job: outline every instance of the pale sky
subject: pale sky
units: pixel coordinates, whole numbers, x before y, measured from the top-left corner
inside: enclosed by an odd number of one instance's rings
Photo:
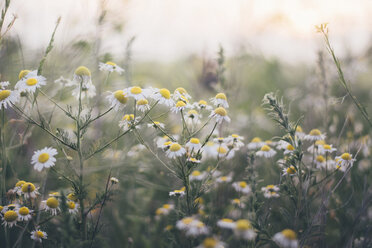
[[[310,61],[315,59],[317,49],[321,48],[323,44],[319,34],[315,33],[314,25],[326,22],[330,25],[330,35],[336,49],[344,52],[346,48],[357,53],[363,51],[370,42],[372,27],[372,0],[205,0],[71,0],[12,0],[10,14],[14,13],[19,17],[10,35],[18,35],[27,48],[33,49],[46,46],[58,15],[62,17],[62,22],[57,35],[57,47],[77,37],[84,39],[95,37],[97,20],[101,7],[101,2],[105,2],[108,23],[103,27],[102,37],[103,41],[102,51],[115,52],[122,55],[127,40],[133,35],[137,37],[133,50],[135,59],[143,60],[154,59],[169,61],[190,53],[205,54],[214,54],[221,43],[229,55],[237,51],[239,47],[243,46],[252,51],[269,56],[277,56],[289,62]],[[122,34],[113,31],[115,25],[125,24]]]

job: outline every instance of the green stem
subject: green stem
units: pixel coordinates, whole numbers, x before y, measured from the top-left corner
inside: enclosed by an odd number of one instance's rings
[[[2,162],[2,178],[1,189],[2,187],[1,195],[1,199],[2,205],[5,205],[6,184],[6,176],[7,162],[6,153],[5,134],[5,110],[3,106],[1,108],[1,136]]]

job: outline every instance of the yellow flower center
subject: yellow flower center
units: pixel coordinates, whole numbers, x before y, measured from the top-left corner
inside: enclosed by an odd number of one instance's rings
[[[294,150],[294,147],[290,144],[289,144],[286,149],[292,151]]]
[[[323,148],[327,150],[331,150],[333,148],[329,145],[325,144],[324,146],[323,144]]]
[[[124,114],[123,120],[127,121],[131,121],[134,120],[134,115],[132,114],[127,115],[129,114],[125,115]]]
[[[21,207],[19,210],[19,215],[20,213],[23,217],[24,216],[28,215],[30,211],[29,210],[27,207]]]
[[[231,223],[233,223],[233,220],[228,218],[224,218],[220,221]]]
[[[135,86],[133,87],[132,87],[130,91],[131,93],[136,95],[142,93],[142,89],[140,87],[136,86]]]
[[[251,225],[249,221],[244,219],[243,219],[236,221],[236,226],[237,230],[243,231],[246,230],[251,229]]]
[[[137,101],[137,105],[141,106],[142,105],[147,105],[148,104],[148,100],[144,99],[141,99]]]
[[[128,98],[126,97],[125,96],[124,91],[122,90],[118,90],[114,92],[114,96],[120,103],[125,104],[127,102]]]
[[[256,137],[252,139],[251,142],[252,143],[259,143],[263,141],[258,137]]]
[[[181,93],[179,94],[183,95],[187,94],[187,92],[184,88],[180,87],[175,90],[175,91]]]
[[[291,240],[295,240],[297,237],[296,233],[292,230],[290,229],[286,229],[281,232],[284,237]]]
[[[220,154],[224,154],[228,152],[227,151],[224,147],[220,146],[217,148],[217,152]]]
[[[214,97],[217,99],[227,100],[227,98],[225,94],[223,93],[219,93]]]
[[[38,80],[35,78],[30,78],[26,80],[26,84],[29,86],[32,86],[37,84]]]
[[[39,238],[44,238],[44,233],[41,231],[36,231],[36,236]]]
[[[201,172],[196,170],[192,172],[192,176],[197,176],[201,175]]]
[[[67,204],[69,209],[75,209],[76,205],[75,202],[71,201],[70,200]]]
[[[49,208],[53,208],[54,209],[58,207],[59,206],[59,202],[55,197],[51,197],[47,199],[46,204]]]
[[[48,161],[50,156],[49,155],[48,153],[43,153],[39,155],[38,160],[40,163],[44,163]]]
[[[75,75],[80,76],[89,76],[89,77],[91,76],[91,72],[90,71],[87,67],[83,66],[79,66],[75,71]]]
[[[219,107],[214,110],[215,114],[222,116],[226,116],[227,114],[227,110],[226,112],[225,108],[221,107]]]
[[[163,97],[167,99],[171,99],[170,98],[171,95],[169,90],[165,88],[163,88],[159,90],[159,92],[161,95]]]
[[[240,204],[241,200],[240,202],[240,199],[233,199],[233,203],[238,204]]]
[[[170,209],[171,207],[171,205],[169,204],[164,204],[163,207],[165,209]]]
[[[268,145],[264,145],[261,147],[261,151],[265,151],[266,152],[271,150],[271,149]]]
[[[274,187],[274,185],[268,185],[267,184],[266,189],[273,189]]]
[[[204,100],[200,100],[199,103],[199,105],[207,105],[207,102]]]
[[[77,201],[77,197],[74,193],[70,193],[67,195],[67,199],[71,200],[72,201]]]
[[[192,117],[199,114],[198,113],[196,110],[189,110],[187,114],[188,114],[188,116]]]
[[[316,157],[316,161],[321,163],[325,162],[325,158],[321,155],[319,155]]]
[[[227,176],[224,176],[220,177],[220,180],[223,181],[227,181],[228,177],[227,179]]]
[[[200,142],[198,138],[192,138],[191,137],[190,142],[194,144],[199,144]]]
[[[16,187],[20,187],[25,183],[27,183],[25,181],[21,180],[19,181],[15,184]]]
[[[172,144],[172,141],[168,141],[163,144],[164,146],[168,146]]]
[[[114,68],[116,65],[116,63],[109,61],[107,61],[106,64],[109,65],[113,66]]]
[[[11,93],[11,91],[9,90],[3,90],[1,91],[0,92],[0,101],[2,101],[9,97],[9,96]]]
[[[291,166],[287,168],[286,172],[289,174],[293,174],[297,171],[296,170],[294,166]]]
[[[12,222],[17,220],[18,216],[18,215],[15,211],[11,210],[7,211],[4,215],[4,220],[7,222]]]
[[[206,248],[212,248],[216,247],[217,243],[217,241],[213,238],[208,238],[204,239],[203,243],[203,247]]]
[[[319,129],[312,129],[309,134],[312,136],[317,136],[321,135],[321,133]]]
[[[347,160],[348,161],[352,159],[351,155],[348,153],[343,153],[341,156],[341,157],[343,160]]]
[[[31,70],[21,70],[19,74],[19,79],[21,79],[27,75],[30,71]]]
[[[181,149],[181,145],[177,144],[179,143],[175,143],[170,146],[170,151],[175,152],[180,150]]]
[[[325,144],[325,141],[323,140],[317,140],[315,143],[315,145],[320,146]]]
[[[297,126],[296,128],[296,132],[298,132],[302,133],[303,131],[303,130],[301,126]]]
[[[239,135],[235,134],[230,135],[234,138],[239,138]]]
[[[184,219],[183,217],[182,222],[187,225],[191,223],[193,220],[193,218],[189,217],[185,218]]]
[[[186,106],[186,103],[182,101],[178,101],[176,104],[176,108],[177,106],[178,108]]]
[[[22,186],[22,192],[25,193],[30,193],[34,191],[35,190],[35,186],[31,183],[24,183]]]
[[[239,186],[242,188],[246,188],[247,187],[247,183],[243,181],[241,181],[240,183],[239,181]]]

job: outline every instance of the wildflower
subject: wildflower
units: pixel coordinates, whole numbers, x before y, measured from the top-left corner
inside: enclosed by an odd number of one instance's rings
[[[52,215],[57,215],[59,210],[59,200],[57,198],[53,197],[49,197],[48,199],[42,202],[43,205],[46,211],[50,211]]]
[[[285,155],[288,154],[292,154],[294,152],[295,148],[292,146],[294,145],[288,144],[286,148],[285,149],[284,153]]]
[[[316,140],[314,144],[309,147],[308,147],[307,151],[310,153],[316,153],[320,151],[321,147],[325,145],[326,144],[324,140]]]
[[[227,159],[229,159],[233,157],[234,155],[234,150],[229,150],[227,146],[224,144],[218,146],[217,147],[216,145],[213,152],[215,157],[219,158],[217,159],[224,157]]]
[[[0,109],[2,108],[7,109],[8,106],[12,106],[10,105],[13,104],[19,101],[19,96],[20,96],[18,91],[14,91],[5,89],[0,89]]]
[[[302,127],[298,125],[296,128],[295,134],[298,138],[303,139],[305,136],[306,135],[303,130]]]
[[[292,176],[295,175],[296,171],[297,172],[296,168],[292,165],[290,167],[286,168],[283,169],[283,176],[288,175]]]
[[[264,197],[266,198],[270,198],[274,197],[275,198],[279,197],[279,194],[277,192],[279,191],[279,187],[278,187],[274,185],[267,185],[266,187],[262,187],[261,189],[264,193]]]
[[[118,90],[114,92],[110,92],[110,93],[111,94],[106,97],[110,103],[112,108],[117,111],[123,108],[126,104],[128,100],[127,96],[126,95],[123,90]]]
[[[10,204],[8,205],[2,208],[4,209],[1,210],[1,214],[2,212],[3,214],[8,211],[11,210],[18,211],[16,210],[20,207],[19,206],[18,204]]]
[[[165,127],[164,123],[158,122],[159,121],[154,121],[151,123],[147,124],[148,127],[152,127],[156,129],[159,128],[160,128],[164,129]]]
[[[163,89],[155,89],[154,92],[151,97],[155,100],[159,102],[159,104],[162,104],[168,107],[172,107],[175,104],[173,99],[171,98],[171,94],[169,90],[165,88],[161,88]]]
[[[71,192],[73,193],[70,193],[67,195],[67,199],[71,201],[77,202],[78,200],[78,198],[75,193]]]
[[[208,237],[204,239],[202,243],[198,246],[195,248],[224,248],[225,246],[225,244],[217,239],[218,238]]]
[[[91,73],[90,71],[87,67],[83,66],[79,66],[75,71],[73,77],[73,84],[78,86],[82,85],[82,90],[85,89],[86,89],[93,85],[91,79]],[[79,89],[80,91],[80,88]]]
[[[201,110],[204,109],[208,110],[212,110],[212,106],[209,106],[207,102],[205,100],[201,100],[198,102],[196,102],[192,105],[195,107]]]
[[[29,70],[21,70],[18,76],[19,80],[20,80],[26,76],[28,76],[26,75],[32,71]]]
[[[37,189],[34,184],[33,184],[29,182],[22,184],[22,186],[21,191],[24,196],[26,199],[29,198],[36,198],[36,194],[37,196],[39,193]]]
[[[182,99],[186,100],[191,99],[191,97],[185,89],[181,87],[180,87],[175,90],[173,95],[176,101],[177,100]]]
[[[47,233],[43,231],[39,230],[35,230],[31,232],[31,239],[32,239],[38,242],[42,242],[42,239],[47,239]]]
[[[122,119],[119,123],[119,126],[121,129],[122,127],[125,132],[127,130],[134,124],[135,120],[134,115],[132,114],[127,114],[125,115],[124,115]]]
[[[219,146],[212,141],[208,141],[203,148],[204,154],[203,158],[214,158],[216,155],[216,148]]]
[[[182,230],[186,232],[185,234],[188,236],[196,236],[206,234],[210,233],[209,232],[208,228],[206,227],[204,223],[192,217],[186,217],[182,219],[178,221],[177,220],[176,227],[180,230]]]
[[[145,98],[147,98],[148,94],[148,91],[141,88],[142,87],[136,86],[132,86],[134,87],[130,87],[124,90],[125,94],[129,96],[129,97],[133,97],[135,100],[139,100]]]
[[[335,147],[334,149],[332,145],[324,144],[323,145],[318,147],[320,155],[321,154],[332,153],[333,151],[337,151],[337,150]]]
[[[232,121],[231,120],[227,115],[227,113],[226,109],[222,107],[218,107],[213,111],[211,112],[210,117],[214,117],[215,118],[217,123],[221,124],[223,121],[228,122]]]
[[[320,140],[324,140],[325,138],[325,134],[322,134],[320,130],[318,129],[312,129],[309,134],[304,137],[305,140],[313,141]]]
[[[96,88],[93,84],[93,83],[89,81],[89,82],[81,84],[78,84],[77,87],[73,90],[72,91],[72,96],[73,96],[77,99],[79,99],[80,95],[80,86],[81,88],[81,97],[82,99],[87,98],[91,98],[95,96],[96,96]]]
[[[4,213],[3,218],[3,225],[5,225],[5,227],[11,227],[15,225],[18,219],[18,215],[16,209],[12,210],[9,210]]]
[[[157,214],[155,215],[167,215],[171,212],[170,211],[174,209],[174,205],[170,204],[164,204],[162,207],[157,209],[155,213]]]
[[[217,183],[225,183],[230,182],[232,181],[232,177],[230,176],[220,176],[222,177],[218,177],[216,180]]]
[[[248,220],[244,219],[241,219],[235,222],[234,234],[240,238],[242,238],[246,240],[254,240],[257,234],[256,233],[253,229],[252,225],[251,224]]]
[[[233,220],[232,219],[224,218],[222,219],[217,222],[217,226],[222,227],[220,228],[233,229],[235,228],[235,224]]]
[[[187,106],[187,104],[186,103],[182,101],[178,101],[175,106],[174,105],[171,109],[172,112],[177,113],[184,110]]]
[[[73,201],[67,201],[67,207],[70,214],[77,214],[79,211],[79,204]]]
[[[162,148],[164,150],[168,150],[173,143],[173,142],[169,140],[169,141],[164,142],[163,145],[162,144],[160,148]]]
[[[235,198],[231,200],[231,203],[234,205],[238,206],[240,208],[245,208],[245,204],[243,203],[241,199],[237,198]]]
[[[234,189],[238,192],[240,192],[244,194],[249,194],[251,191],[251,189],[249,185],[244,181],[240,181],[238,182],[234,182],[232,185]]]
[[[104,71],[114,72],[115,71],[119,73],[120,75],[123,71],[124,73],[124,69],[120,67],[115,63],[110,61],[108,61],[105,63],[100,62],[99,65],[99,70]]]
[[[298,242],[296,233],[293,230],[289,229],[284,229],[284,230],[280,232],[275,234],[273,238],[273,241],[279,245],[280,247],[287,248],[297,248],[298,246]]]
[[[147,99],[141,99],[137,101],[136,106],[139,111],[144,112],[150,109],[150,107],[149,103]]]
[[[30,72],[17,82],[15,86],[15,89],[20,91],[21,92],[27,92],[34,93],[38,87],[39,88],[46,84],[46,78],[42,76],[37,75],[37,70]]]
[[[23,206],[25,207],[18,208],[17,212],[19,220],[22,221],[27,221],[31,219],[32,218],[31,213],[34,211],[32,210],[31,210],[27,207]]]
[[[263,145],[260,150],[261,151],[257,151],[256,154],[258,156],[268,158],[273,157],[276,153],[276,151],[271,148],[271,147],[267,145]]]
[[[258,137],[256,137],[252,139],[250,143],[249,142],[247,146],[249,150],[253,150],[261,148],[264,144],[265,146],[265,142],[264,142]]]
[[[21,180],[16,183],[14,189],[13,187],[13,191],[17,193],[19,195],[21,195],[22,191],[21,190],[24,183],[26,183],[26,181]]]
[[[237,148],[239,148],[245,145],[244,144],[242,141],[245,140],[243,139],[245,138],[236,134],[231,134],[230,136],[226,138],[226,143],[230,146]]]
[[[185,154],[186,152],[185,148],[183,148],[180,144],[176,143],[172,143],[169,148],[166,152],[166,155],[170,158],[172,159],[173,158],[179,157]]]
[[[279,140],[277,143],[276,149],[277,148],[279,150],[286,150],[288,146],[288,145],[292,145],[290,143],[284,140]]]
[[[112,184],[116,184],[120,182],[119,181],[116,177],[112,177],[111,176],[110,181]]]
[[[180,188],[182,189],[176,190],[169,192],[169,196],[184,196],[185,194],[185,187]]]
[[[58,154],[57,150],[53,148],[47,147],[43,148],[45,149],[35,151],[33,156],[32,157],[31,164],[35,165],[34,166],[34,169],[40,172],[43,168],[49,168],[55,165],[56,159],[54,156]]]
[[[200,149],[201,147],[200,140],[197,138],[191,138],[187,144],[186,145],[186,149],[187,147],[190,151],[192,150],[196,151]]]
[[[215,97],[210,99],[213,104],[218,107],[222,107],[227,108],[230,106],[228,104],[226,95],[223,93],[218,93]]]
[[[335,160],[337,160],[337,164],[341,166],[341,167],[345,167],[349,165],[352,166],[355,160],[356,162],[356,159],[353,159],[351,154],[349,153],[344,153],[341,155],[336,157]]]
[[[196,125],[200,124],[200,119],[201,117],[197,111],[193,109],[192,109],[188,111],[186,117],[186,123],[189,125]]]
[[[206,176],[206,173],[205,172],[201,172],[197,170],[194,170],[191,174],[189,178],[190,181],[199,181],[203,180]]]
[[[315,159],[315,161],[317,168],[325,168],[326,162],[326,158],[321,155],[318,155]]]
[[[187,161],[195,164],[199,164],[201,161],[195,158],[191,157],[187,159]]]

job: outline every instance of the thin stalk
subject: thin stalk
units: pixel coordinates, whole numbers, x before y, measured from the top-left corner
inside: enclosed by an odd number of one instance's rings
[[[1,185],[2,185],[1,197],[2,205],[5,205],[5,201],[6,187],[6,173],[7,165],[5,137],[5,110],[3,106],[1,106],[1,136],[2,162],[2,181]]]

